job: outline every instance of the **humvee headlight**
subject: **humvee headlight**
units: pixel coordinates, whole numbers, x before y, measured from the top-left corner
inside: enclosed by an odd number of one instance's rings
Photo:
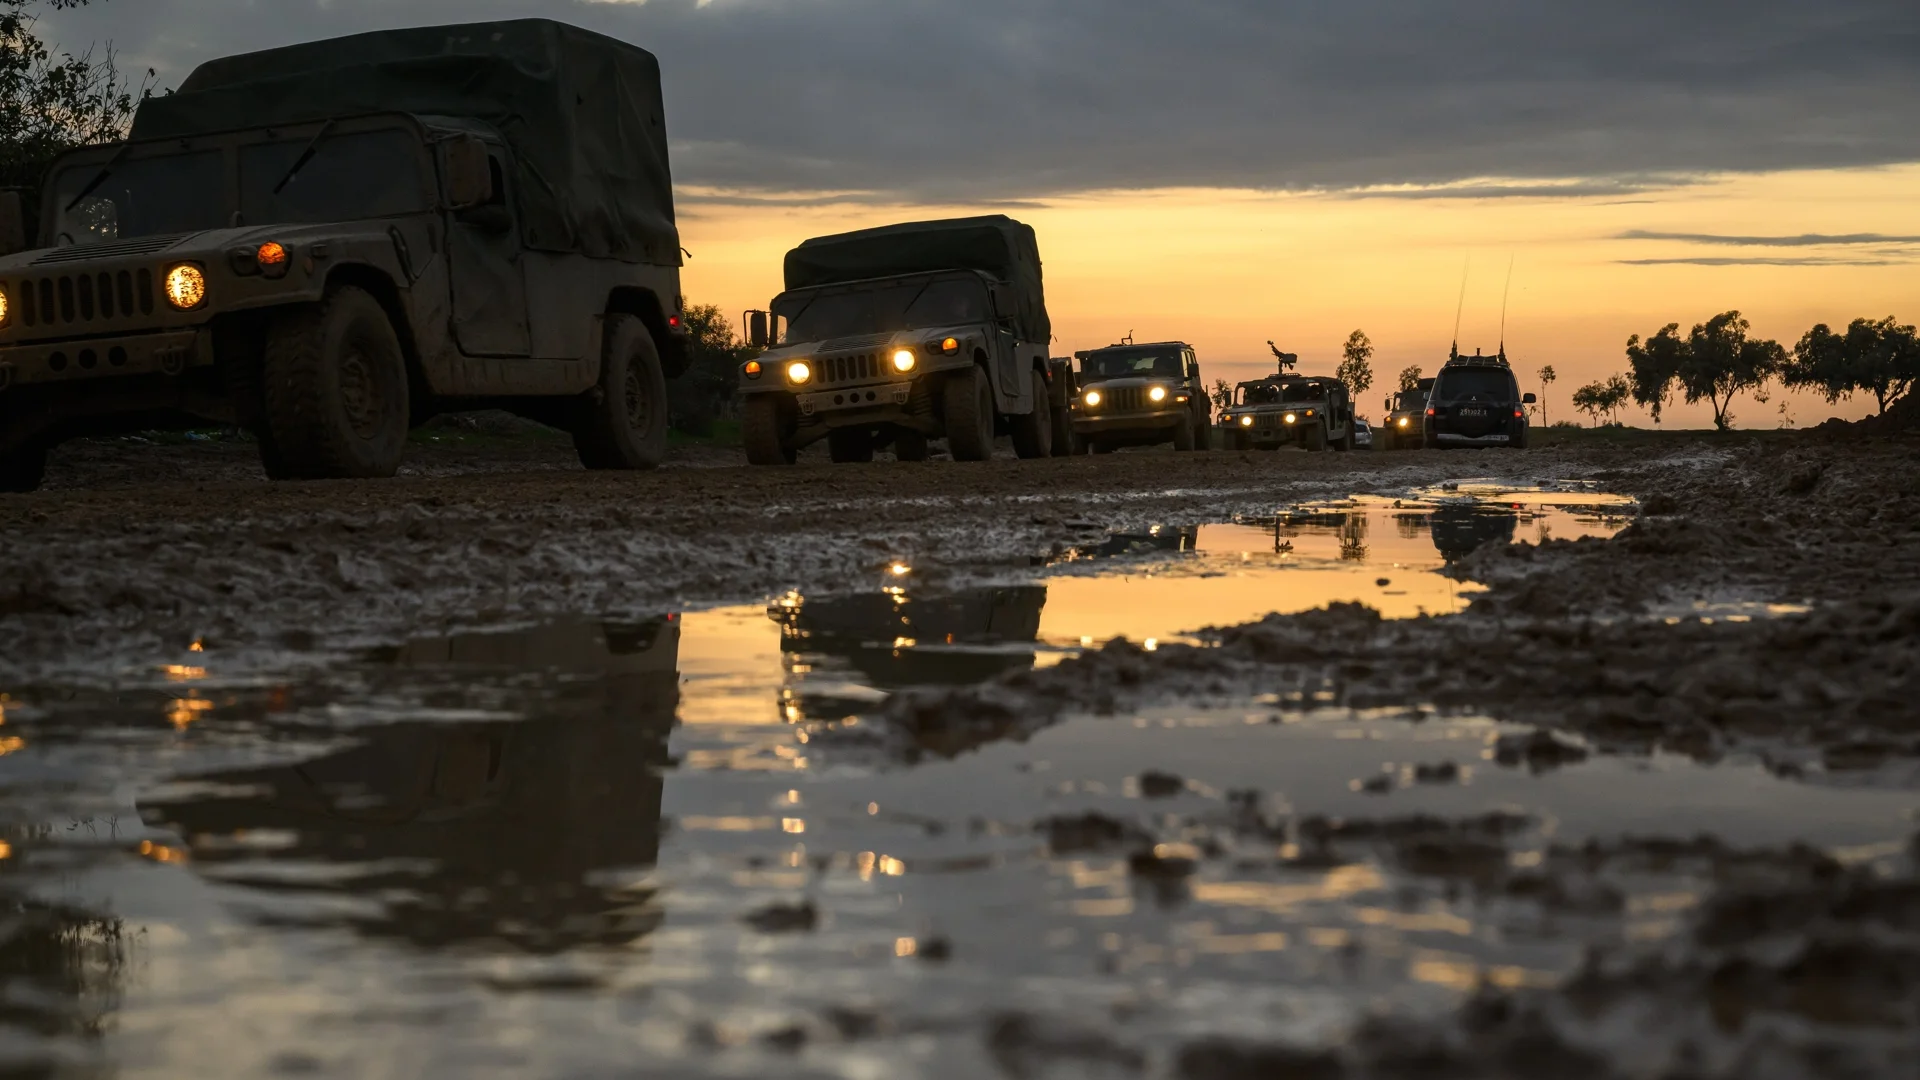
[[[810,364],[805,361],[794,361],[787,366],[786,375],[789,382],[795,385],[803,385],[810,381],[813,373]]]
[[[1297,422],[1297,416],[1293,413],[1288,413],[1284,415],[1283,420],[1285,424],[1292,425]]]
[[[1091,390],[1086,392],[1083,398],[1083,403],[1089,407],[1094,407],[1099,405],[1103,398],[1102,394],[1096,390]]]
[[[1409,426],[1409,419],[1404,417],[1397,420],[1397,427],[1404,428]]]
[[[4,288],[0,288],[0,326],[6,326],[10,321],[10,303],[8,295]]]
[[[1251,427],[1254,423],[1254,418],[1250,415],[1244,415],[1239,418],[1239,422],[1242,427]]]
[[[198,265],[182,264],[171,269],[166,276],[164,284],[167,301],[173,307],[182,311],[192,310],[203,305],[207,297],[207,285],[204,271]]]
[[[901,349],[892,354],[892,365],[896,371],[903,374],[913,371],[917,363],[917,359],[914,353],[908,349]]]
[[[753,360],[746,363],[743,368],[743,372],[747,377],[757,379],[762,373],[763,367],[759,361]]]
[[[1166,388],[1157,386],[1151,388],[1148,395],[1150,400],[1155,403],[1159,403],[1165,401],[1168,395]]]

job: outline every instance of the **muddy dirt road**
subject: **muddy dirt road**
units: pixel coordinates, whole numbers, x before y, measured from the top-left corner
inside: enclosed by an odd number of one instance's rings
[[[614,1076],[619,1075],[1351,1077],[1912,1076],[1920,1056],[1920,439],[1826,430],[1789,435],[1583,438],[1518,454],[1129,454],[1069,460],[748,470],[701,450],[650,476],[582,474],[557,445],[421,447],[399,481],[268,486],[242,446],[87,444],[56,457],[47,492],[0,499],[0,901],[6,905],[0,1062],[66,1075]]]

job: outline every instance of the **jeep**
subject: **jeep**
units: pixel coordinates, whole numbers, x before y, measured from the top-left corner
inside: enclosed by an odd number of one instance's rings
[[[1147,344],[1122,344],[1074,354],[1081,363],[1078,395],[1072,400],[1071,423],[1076,452],[1109,453],[1121,448],[1170,442],[1177,451],[1194,451],[1208,432],[1211,408],[1193,348],[1182,341]]]

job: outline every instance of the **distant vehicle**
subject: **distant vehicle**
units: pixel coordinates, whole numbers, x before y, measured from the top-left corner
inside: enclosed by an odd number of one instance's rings
[[[790,465],[800,449],[825,438],[833,462],[871,462],[877,450],[891,446],[900,460],[927,460],[930,440],[944,439],[954,460],[981,461],[990,458],[996,433],[1009,433],[1021,458],[1046,457],[1052,452],[1056,408],[1048,350],[1052,334],[1045,301],[1037,239],[1032,228],[1002,215],[904,224],[811,239],[786,254],[784,290],[767,311],[747,313],[749,341],[771,351],[741,367],[745,453],[752,465]]]
[[[1439,372],[1426,409],[1425,445],[1431,448],[1505,446],[1519,449],[1527,447],[1529,425],[1525,406],[1536,401],[1534,393],[1521,393],[1503,350],[1494,356],[1475,355],[1471,357],[1455,355]]]
[[[1372,427],[1368,421],[1356,418],[1354,422],[1354,450],[1374,450],[1375,438]]]
[[[545,19],[384,31],[213,60],[197,67],[174,93],[145,99],[134,116],[130,142],[78,149],[55,162],[44,184],[35,250],[0,253],[0,487],[27,491],[39,485],[48,448],[73,437],[210,423],[236,425],[255,434],[269,478],[392,477],[412,426],[443,410],[498,406],[568,430],[588,468],[650,469],[666,455],[666,380],[685,368],[689,349],[681,311],[680,262],[658,63],[647,51]],[[0,196],[0,237],[28,235],[20,201]]]
[[[1401,391],[1385,401],[1386,415],[1379,436],[1378,450],[1418,449],[1424,445],[1427,403],[1435,380],[1431,378],[1420,379],[1416,390]]]
[[[1193,347],[1182,341],[1145,344],[1122,344],[1075,354],[1081,363],[1078,395],[1074,398],[1071,420],[1076,449],[1107,454],[1122,447],[1170,442],[1178,452],[1198,449],[1206,435],[1211,408]]]
[[[1317,452],[1328,449],[1353,450],[1357,442],[1353,402],[1345,385],[1335,378],[1285,373],[1238,384],[1231,407],[1224,411],[1220,422],[1230,448],[1272,450],[1291,445]]]

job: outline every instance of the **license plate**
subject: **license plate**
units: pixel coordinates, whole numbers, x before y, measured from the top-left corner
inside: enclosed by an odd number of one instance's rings
[[[1458,411],[1462,417],[1477,418],[1483,418],[1487,415],[1487,411],[1482,408],[1462,408]]]

